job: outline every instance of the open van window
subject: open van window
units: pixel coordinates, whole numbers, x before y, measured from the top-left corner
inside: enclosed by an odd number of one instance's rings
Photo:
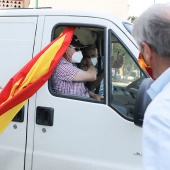
[[[103,102],[104,98],[104,67],[104,42],[104,30],[103,28],[91,27],[77,27],[77,25],[73,36],[77,36],[78,41],[84,46],[78,49],[83,53],[83,58],[80,63],[72,63],[70,62],[68,63],[65,58],[60,60],[60,63],[65,61],[65,67],[67,62],[70,66],[69,65],[69,69],[71,69],[70,67],[74,68],[74,71],[78,69],[85,71],[88,69],[83,66],[83,61],[85,57],[89,57],[90,59],[94,61],[95,59],[95,64],[96,74],[97,79],[95,80],[97,81],[84,81],[81,89],[78,87],[80,84],[79,82],[73,81],[70,79],[67,80],[56,76],[55,69],[49,81],[49,88],[51,93],[55,96],[66,97],[75,99],[91,101],[96,102]],[[60,88],[57,92],[56,87],[56,85],[55,80],[58,79],[62,79],[65,81],[70,81],[69,85],[58,87]],[[54,35],[53,39],[57,38],[61,33],[66,26],[57,26],[54,30]],[[65,73],[67,72],[63,70],[62,72],[62,76],[67,76],[71,77],[71,76]],[[73,93],[73,89],[78,91],[74,92]],[[97,75],[100,75],[100,78],[98,78]],[[71,71],[69,71],[69,74],[71,74]],[[66,90],[68,92],[62,92]],[[68,89],[63,89],[64,87]],[[80,89],[75,89],[78,88]]]

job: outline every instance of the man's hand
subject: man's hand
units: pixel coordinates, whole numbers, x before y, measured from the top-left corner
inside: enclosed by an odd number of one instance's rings
[[[80,70],[74,78],[73,81],[95,81],[97,76],[96,74],[96,70],[91,61],[90,58],[87,58],[83,60],[82,63],[83,63],[85,68],[87,68],[87,71]]]
[[[90,91],[89,92],[90,97],[95,99],[99,101],[102,101],[104,98],[104,96],[97,94],[94,93]]]

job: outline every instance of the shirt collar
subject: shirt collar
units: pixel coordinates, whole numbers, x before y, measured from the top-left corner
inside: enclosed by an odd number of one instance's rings
[[[163,73],[155,80],[147,91],[148,94],[152,100],[159,94],[166,85],[169,81],[170,83],[170,68],[169,68]]]

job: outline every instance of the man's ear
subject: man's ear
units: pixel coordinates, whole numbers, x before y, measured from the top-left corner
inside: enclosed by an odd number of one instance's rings
[[[150,46],[146,43],[144,42],[142,42],[142,47],[143,51],[142,51],[146,64],[150,66],[151,65],[152,53]]]

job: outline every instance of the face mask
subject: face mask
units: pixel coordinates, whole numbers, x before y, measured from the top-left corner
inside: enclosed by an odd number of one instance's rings
[[[97,57],[93,57],[92,56],[91,61],[94,67],[95,65],[96,67],[96,65],[98,61],[97,62]]]
[[[72,63],[80,63],[83,57],[82,52],[80,51],[76,52],[72,55]]]
[[[138,62],[141,68],[147,72],[150,76],[153,80],[153,72],[151,66],[148,66],[145,61],[143,56],[142,53],[139,53]]]

